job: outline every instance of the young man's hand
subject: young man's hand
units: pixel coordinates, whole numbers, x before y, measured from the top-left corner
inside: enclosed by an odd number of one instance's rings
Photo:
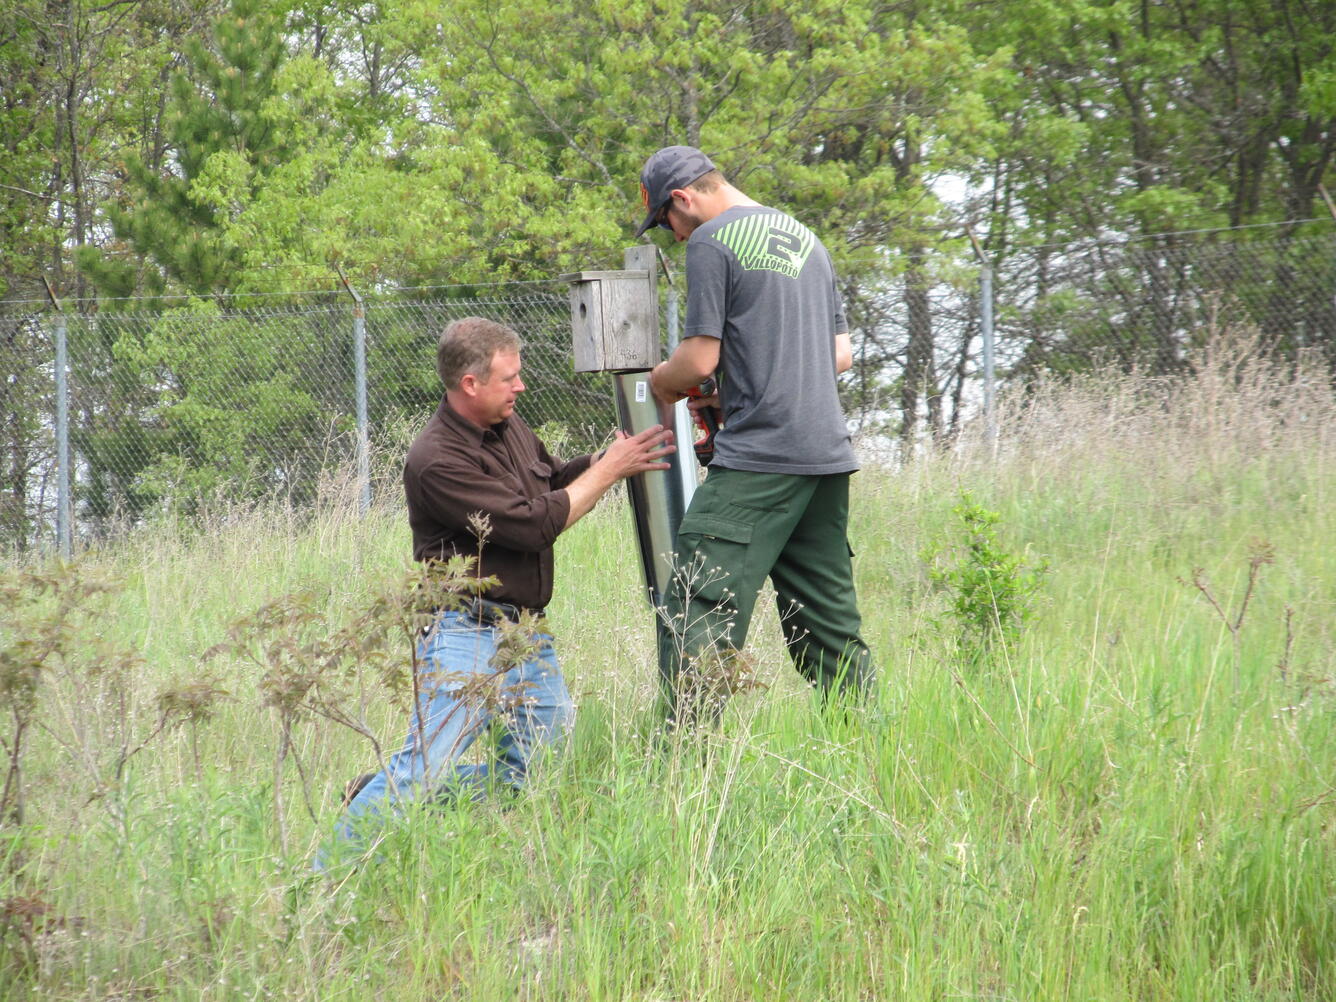
[[[669,359],[655,366],[650,375],[651,390],[656,398],[666,404],[672,404],[685,397],[690,390],[715,373],[719,365],[720,353],[720,339],[713,337],[699,335],[686,338],[681,341]]]
[[[677,391],[665,385],[664,378],[664,370],[669,363],[665,361],[658,364],[650,373],[650,386],[653,396],[662,403],[672,405],[686,397],[686,393]]]

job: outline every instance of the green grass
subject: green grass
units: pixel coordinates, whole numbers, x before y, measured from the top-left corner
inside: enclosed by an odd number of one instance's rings
[[[882,670],[873,704],[851,718],[822,714],[786,664],[774,606],[762,605],[750,640],[767,688],[735,699],[718,728],[666,753],[650,740],[655,657],[627,510],[613,498],[560,540],[552,626],[581,715],[570,747],[513,807],[468,806],[416,811],[389,831],[377,861],[333,885],[308,873],[309,856],[333,824],[342,782],[371,764],[367,743],[324,722],[301,723],[296,736],[315,818],[307,814],[294,765],[286,778],[289,845],[277,844],[271,779],[278,725],[260,703],[256,668],[225,664],[230,700],[194,733],[181,727],[155,739],[107,796],[88,803],[93,774],[44,731],[31,739],[25,823],[0,828],[0,898],[9,917],[0,940],[0,995],[7,999],[567,999],[628,1000],[1037,999],[1252,1000],[1336,998],[1336,729],[1332,728],[1336,409],[1325,384],[1223,365],[1167,395],[1129,379],[1043,390],[1024,411],[1006,412],[996,460],[979,444],[856,475],[851,533],[866,634]],[[81,559],[124,583],[89,634],[141,653],[134,724],[151,723],[157,690],[197,672],[200,652],[221,640],[231,621],[289,590],[316,588],[322,615],[337,626],[407,564],[408,529],[393,500],[360,521],[339,504],[309,517],[274,509],[213,513],[202,528],[166,521]],[[938,624],[946,606],[919,554],[960,531],[952,510],[964,489],[1000,516],[998,538],[1014,552],[1049,564],[1031,622],[1017,644],[971,659]],[[1272,545],[1236,639],[1193,582],[1196,569],[1223,609],[1237,614],[1257,539]],[[74,706],[75,693],[51,682],[40,711],[52,722]],[[397,744],[406,721],[386,703],[376,714],[384,740]]]

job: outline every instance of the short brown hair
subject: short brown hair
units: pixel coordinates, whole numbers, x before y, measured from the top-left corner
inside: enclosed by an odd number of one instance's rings
[[[466,317],[450,322],[439,337],[437,353],[437,370],[442,382],[447,390],[457,389],[464,375],[472,374],[484,382],[490,376],[492,360],[497,352],[520,352],[522,340],[513,329],[500,323],[480,317]]]
[[[719,169],[711,169],[684,187],[703,193],[710,193],[726,183],[726,178]]]

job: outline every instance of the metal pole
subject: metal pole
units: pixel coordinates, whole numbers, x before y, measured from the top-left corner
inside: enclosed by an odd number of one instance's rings
[[[698,484],[697,464],[687,461],[687,445],[694,440],[695,430],[686,401],[679,401],[672,408],[673,430],[680,460],[675,464],[673,472],[677,474],[683,510],[690,504]],[[673,274],[662,251],[656,247],[656,254],[668,283],[666,298],[667,330],[667,350],[670,356],[680,342],[679,325],[679,294],[673,279]]]
[[[43,277],[51,304],[56,309],[55,352],[56,433],[57,469],[57,539],[59,552],[62,558],[68,561],[72,555],[71,498],[71,481],[69,457],[67,322],[50,282]]]
[[[360,513],[364,515],[369,511],[371,500],[369,461],[369,439],[367,395],[367,375],[364,301],[336,265],[336,269],[345,288],[354,299],[353,323],[355,380],[356,444],[356,455]]]
[[[980,278],[982,351],[983,355],[985,424],[988,448],[991,452],[996,450],[998,432],[995,405],[994,319],[993,314],[993,276],[991,264],[985,262],[981,268]]]
[[[675,287],[670,286],[666,298],[668,351],[669,355],[674,351],[679,342],[678,293]]]
[[[367,390],[367,373],[365,331],[365,306],[359,300],[354,307],[354,343],[356,398],[357,460],[358,481],[360,486],[360,509],[363,516],[369,511],[371,500],[369,460],[369,432]]]
[[[995,393],[996,387],[994,361],[993,271],[991,265],[972,229],[967,224],[965,230],[981,268],[980,275],[980,320],[983,362],[985,434],[990,453],[995,453],[998,433],[995,406]]]

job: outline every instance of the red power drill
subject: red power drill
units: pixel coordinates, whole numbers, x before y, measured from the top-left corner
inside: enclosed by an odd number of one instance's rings
[[[714,442],[715,436],[722,422],[722,413],[720,408],[712,406],[691,409],[694,424],[704,435],[693,442],[693,450],[701,466],[708,466],[714,454]],[[712,396],[717,392],[717,385],[714,377],[709,377],[697,386],[687,391],[687,397],[692,400]]]

